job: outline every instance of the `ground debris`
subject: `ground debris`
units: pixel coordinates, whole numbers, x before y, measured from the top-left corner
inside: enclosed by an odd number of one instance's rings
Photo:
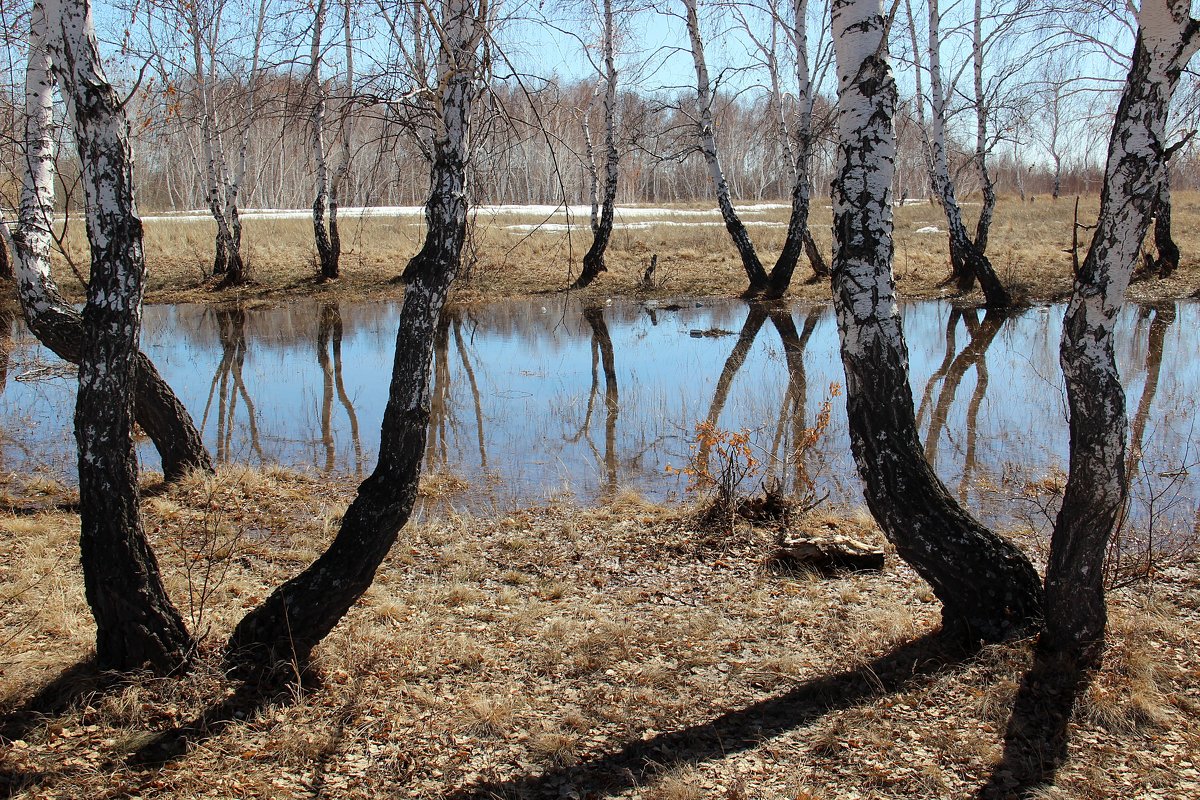
[[[884,568],[885,556],[883,551],[847,536],[838,534],[819,536],[804,534],[787,534],[781,538],[780,547],[775,550],[767,560],[768,569],[775,572],[813,571],[826,576],[847,572],[868,571],[880,571]]]
[[[323,682],[278,695],[253,697],[220,670],[219,647],[241,614],[318,553],[353,494],[353,486],[312,475],[225,468],[213,479],[196,476],[146,499],[147,527],[158,547],[169,590],[183,608],[206,567],[196,547],[220,560],[201,627],[209,633],[194,671],[178,678],[105,681],[85,675],[93,636],[77,567],[78,518],[63,510],[0,519],[0,583],[9,602],[0,619],[0,792],[19,798],[144,797],[175,798],[560,798],[804,800],[972,797],[997,768],[1013,703],[1032,657],[1028,641],[994,646],[965,658],[938,659],[919,649],[937,627],[939,609],[923,583],[897,559],[889,558],[881,571],[775,580],[763,574],[762,556],[780,544],[774,530],[753,526],[720,549],[697,548],[693,514],[622,493],[594,509],[563,503],[477,516],[430,517],[407,527],[369,592],[315,652]],[[1199,612],[1194,565],[1179,565],[1148,587],[1111,595],[1111,638],[1104,666],[1074,714],[1067,759],[1046,799],[1200,797],[1200,660],[1194,644]],[[851,508],[799,518],[788,527],[798,536],[846,538],[890,552],[870,517]],[[206,547],[205,530],[223,544],[227,532],[262,531],[225,547]]]

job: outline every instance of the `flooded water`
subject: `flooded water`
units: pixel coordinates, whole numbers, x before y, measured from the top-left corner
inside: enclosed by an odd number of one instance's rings
[[[683,495],[687,480],[666,468],[687,466],[697,423],[708,420],[724,430],[749,432],[756,461],[794,490],[812,483],[833,502],[858,504],[862,493],[849,451],[843,398],[833,396],[842,379],[835,322],[829,306],[804,306],[769,314],[736,301],[618,302],[586,308],[558,298],[507,302],[449,312],[439,330],[426,469],[458,475],[473,488],[453,501],[466,505],[529,504],[566,491],[588,502],[626,486],[659,500]],[[222,461],[285,465],[364,476],[373,468],[400,306],[388,303],[312,304],[249,310],[159,305],[146,310],[144,348],[193,414],[215,456]],[[992,524],[1044,524],[1045,488],[1067,466],[1065,399],[1057,359],[1062,308],[1037,308],[1004,317],[924,301],[903,306],[914,396],[927,455],[950,488]],[[1143,520],[1153,503],[1159,525],[1193,528],[1200,496],[1200,433],[1194,426],[1200,387],[1200,303],[1128,309],[1120,316],[1118,358],[1128,393],[1137,472],[1132,513]],[[4,326],[12,341],[0,403],[0,470],[70,479],[74,457],[71,421],[75,378],[16,321]],[[827,400],[832,400],[828,427],[797,455]],[[146,468],[158,466],[148,441],[140,449]]]

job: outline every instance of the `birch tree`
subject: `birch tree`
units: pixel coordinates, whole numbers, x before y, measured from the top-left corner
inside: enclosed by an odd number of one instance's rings
[[[326,151],[325,136],[328,91],[321,77],[323,45],[322,41],[330,0],[316,0],[310,44],[309,70],[306,83],[312,102],[309,124],[315,171],[314,177],[315,189],[312,207],[315,244],[318,258],[318,277],[322,280],[336,280],[340,275],[341,242],[338,224],[338,211],[341,186],[351,166],[351,135],[353,127],[353,117],[349,110],[354,87],[354,51],[352,33],[352,6],[349,0],[343,0],[343,25],[342,29],[345,64],[345,96],[342,101],[339,117],[340,138],[339,161],[331,172]]]
[[[466,232],[467,204],[465,189],[473,104],[479,90],[486,61],[481,54],[493,9],[487,0],[438,0],[425,7],[438,34],[437,92],[433,100],[437,113],[430,195],[426,205],[427,234],[423,247],[404,269],[407,285],[399,326],[389,396],[383,417],[378,461],[374,472],[360,486],[330,547],[306,570],[283,585],[238,624],[227,645],[227,655],[236,662],[306,662],[313,647],[321,641],[372,583],[375,573],[411,513],[416,498],[429,419],[429,380],[437,323],[459,265]]]
[[[1040,615],[1042,595],[1037,573],[1018,548],[983,527],[955,501],[921,453],[908,377],[908,360],[891,269],[893,254],[892,190],[896,150],[893,123],[897,92],[888,61],[881,0],[833,0],[832,19],[839,87],[839,149],[834,191],[834,228],[833,291],[845,374],[852,449],[871,512],[897,551],[931,586],[943,605],[943,629],[976,639],[998,640],[1026,630]]]
[[[1048,649],[1088,662],[1098,660],[1106,623],[1103,583],[1103,558],[1127,500],[1126,459],[1127,424],[1125,395],[1116,366],[1113,329],[1164,179],[1167,112],[1181,73],[1200,46],[1200,22],[1190,17],[1190,0],[1143,0],[1137,15],[1138,29],[1132,60],[1111,133],[1099,217],[1089,250],[1075,278],[1073,293],[1064,318],[1060,358],[1066,384],[1070,424],[1070,470],[1061,508],[1056,521],[1046,577],[1046,627],[1042,641]]]
[[[63,299],[51,273],[50,253],[54,243],[55,154],[54,79],[47,43],[45,6],[37,5],[31,21],[31,37],[26,79],[24,126],[24,176],[17,229],[8,238],[8,225],[0,224],[14,256],[17,293],[26,323],[42,344],[64,360],[77,365],[81,363],[88,335],[82,315]],[[152,440],[159,454],[165,478],[171,482],[193,469],[213,470],[211,459],[190,415],[146,355],[135,350],[136,367],[132,384],[135,420]]]
[[[593,208],[592,221],[593,241],[583,259],[581,272],[571,288],[582,288],[587,286],[602,272],[606,271],[604,256],[613,229],[614,213],[618,184],[619,153],[617,143],[617,88],[618,74],[615,64],[614,25],[612,0],[601,0],[601,24],[602,77],[604,89],[604,147],[605,165],[603,185],[604,189],[598,217]],[[585,129],[588,141],[590,151],[590,136]],[[593,197],[599,194],[593,190]]]
[[[1011,297],[998,278],[986,254],[987,235],[995,203],[995,195],[986,166],[987,138],[987,104],[983,96],[982,73],[984,46],[982,31],[982,4],[976,0],[972,31],[972,62],[974,79],[976,119],[976,165],[980,172],[984,198],[975,239],[967,231],[950,174],[946,132],[948,95],[943,80],[941,61],[941,14],[938,0],[928,0],[927,54],[930,90],[930,138],[928,148],[932,188],[946,215],[952,267],[960,290],[967,291],[978,280],[984,292],[986,302],[989,307],[1003,307],[1011,305]]]
[[[199,114],[199,163],[205,204],[216,223],[212,275],[221,278],[219,289],[244,284],[249,278],[241,247],[242,237],[240,205],[247,172],[251,129],[260,112],[259,93],[264,71],[263,58],[268,6],[267,0],[258,0],[248,48],[250,59],[244,102],[239,112],[224,106],[217,94],[222,78],[221,69],[240,25],[229,7],[229,0],[193,1],[162,0],[144,7],[145,28],[153,56],[159,63],[165,85],[176,86],[172,57],[157,48],[156,26],[161,25],[180,47],[181,65],[185,63]],[[231,159],[226,138],[231,132],[233,138]]]
[[[83,318],[75,422],[78,451],[81,531],[80,544],[86,596],[97,625],[96,658],[104,668],[126,670],[149,665],[163,674],[185,663],[194,646],[182,618],[165,593],[154,554],[147,544],[142,524],[132,412],[145,273],[141,224],[134,208],[128,126],[121,101],[103,72],[87,0],[40,0],[33,7],[27,97],[37,131],[31,145],[24,212],[43,224],[33,235],[44,236],[52,167],[43,128],[51,112],[52,67],[62,87],[83,166],[91,272]]]
[[[705,160],[725,226],[740,256],[749,284],[744,296],[766,295],[778,298],[786,291],[808,235],[807,221],[811,189],[809,178],[812,148],[811,128],[813,99],[808,63],[806,29],[807,0],[794,0],[795,26],[794,37],[797,49],[797,107],[796,136],[798,145],[794,159],[790,159],[789,169],[793,172],[792,208],[784,246],[770,274],[766,271],[744,224],[734,208],[728,183],[717,146],[713,111],[714,95],[699,24],[698,0],[683,0],[685,16],[696,78],[699,148]],[[814,267],[819,270],[820,262],[814,262]]]

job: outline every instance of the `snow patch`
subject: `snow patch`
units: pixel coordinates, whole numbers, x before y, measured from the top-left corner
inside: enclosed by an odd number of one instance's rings
[[[614,222],[614,229],[631,230],[646,230],[655,228],[672,226],[685,227],[705,227],[724,228],[724,222],[703,221],[689,222],[666,220],[653,220],[651,221],[625,222]],[[579,223],[572,225],[561,223],[534,223],[532,224],[519,224],[503,226],[505,230],[516,233],[540,232],[545,233],[564,233],[572,230],[579,231],[586,229],[586,225]],[[787,223],[766,221],[747,221],[743,223],[747,227],[776,228],[782,229],[787,227]]]
[[[925,226],[917,229],[915,232],[917,234],[937,234],[943,232],[936,226]]]
[[[529,204],[525,205],[480,205],[471,207],[470,212],[482,218],[494,218],[502,216],[517,216],[540,217],[548,220],[556,218],[568,220],[579,219],[581,227],[590,217],[590,206],[580,205],[563,206]],[[717,208],[695,209],[683,209],[659,207],[619,206],[614,209],[616,220],[654,218],[683,219],[720,218],[720,212]],[[424,218],[425,206],[373,206],[369,207],[341,207],[338,215],[344,217]],[[239,211],[240,219],[311,219],[312,208],[301,209],[247,209]],[[205,210],[197,209],[181,212],[170,212],[143,216],[144,221],[180,221],[191,222],[213,220],[212,214]],[[739,214],[761,214],[790,209],[790,205],[781,203],[759,203],[738,207]]]

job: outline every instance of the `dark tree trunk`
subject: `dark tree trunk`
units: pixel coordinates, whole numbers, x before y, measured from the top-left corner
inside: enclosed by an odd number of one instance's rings
[[[43,345],[68,362],[79,365],[85,339],[84,323],[78,312],[62,300],[49,269],[49,230],[44,221],[52,214],[53,182],[53,158],[49,130],[53,117],[49,89],[51,78],[40,74],[50,66],[45,57],[30,62],[31,80],[38,89],[28,95],[26,142],[27,177],[22,196],[20,223],[12,238],[19,271],[18,294],[27,325]],[[147,358],[138,352],[133,393],[135,419],[152,439],[160,455],[165,476],[169,480],[176,479],[192,469],[212,470],[211,459],[189,414]]]
[[[950,248],[952,268],[958,290],[963,292],[971,291],[977,279],[984,293],[985,305],[989,308],[1006,308],[1012,306],[1012,298],[997,276],[991,263],[986,254],[970,240],[960,220],[957,225],[950,224]]]
[[[224,289],[242,286],[250,282],[249,274],[239,249],[231,249],[226,252],[224,276],[218,285],[217,289]]]
[[[181,667],[194,645],[181,616],[164,591],[156,561],[143,532],[137,482],[138,466],[133,441],[133,393],[138,365],[141,304],[145,273],[141,225],[134,208],[128,129],[121,102],[102,71],[86,0],[64,3],[50,0],[44,10],[60,33],[48,36],[47,47],[68,99],[83,169],[88,212],[87,227],[92,256],[88,297],[82,316],[83,333],[75,423],[79,455],[81,554],[86,596],[97,624],[97,662],[105,668],[127,670],[149,665],[161,674]]]
[[[571,285],[570,289],[581,289],[591,284],[602,272],[606,272],[605,254],[612,232],[614,217],[614,204],[616,192],[616,185],[614,180],[611,184],[606,183],[605,198],[599,221],[593,232],[593,240],[583,259],[581,273]]]
[[[4,237],[0,237],[0,281],[10,281],[14,280],[14,273],[10,259],[10,255],[4,240]],[[6,224],[1,219],[0,224]]]
[[[795,180],[788,226],[783,247],[768,277],[767,286],[763,293],[769,299],[781,298],[787,291],[807,239],[811,238],[808,231],[809,195],[806,175]],[[819,266],[814,263],[814,272]]]
[[[1046,649],[1086,664],[1099,660],[1106,624],[1102,566],[1109,541],[1116,529],[1127,501],[1126,450],[1126,399],[1116,366],[1113,343],[1115,322],[1160,192],[1166,164],[1162,147],[1168,108],[1181,71],[1196,50],[1198,24],[1189,17],[1189,4],[1180,0],[1143,0],[1139,14],[1139,31],[1126,84],[1114,121],[1096,230],[1086,257],[1076,275],[1073,295],[1064,319],[1060,358],[1065,379],[1070,417],[1070,472],[1052,539],[1046,578],[1047,620],[1041,642]]]
[[[1163,278],[1171,277],[1178,268],[1181,254],[1179,249],[1172,236],[1172,203],[1169,182],[1169,170],[1164,168],[1162,184],[1155,207],[1154,240],[1158,255],[1155,266],[1158,277]]]
[[[223,231],[218,229],[214,241],[214,259],[212,269],[212,274],[214,277],[223,276],[228,272],[230,251],[229,245],[226,237]]]
[[[811,234],[811,231],[806,229],[804,243],[805,251],[813,270],[815,278],[826,278],[830,276],[830,268],[817,244]]]
[[[369,586],[415,504],[429,420],[429,375],[438,320],[460,261],[466,229],[465,173],[469,119],[476,86],[477,50],[484,31],[483,12],[474,8],[471,0],[448,0],[441,28],[444,37],[439,65],[441,117],[431,177],[432,192],[425,208],[429,226],[424,246],[406,267],[407,286],[400,320],[388,402],[384,412],[378,462],[373,474],[360,485],[356,498],[345,513],[340,530],[328,549],[302,573],[285,583],[238,624],[227,645],[227,657],[241,664],[291,662],[306,664],[314,647],[326,636]]]
[[[319,278],[323,281],[335,280],[339,277],[340,235],[337,236],[338,248],[334,248],[333,237],[326,226],[325,217],[325,210],[327,195],[321,194],[314,203],[313,209],[314,235],[318,258]]]
[[[852,447],[870,509],[896,550],[930,585],[943,604],[943,625],[947,630],[975,639],[999,640],[1025,631],[1040,617],[1041,586],[1031,563],[1015,546],[987,530],[961,508],[934,473],[920,451],[908,373],[908,356],[900,325],[891,270],[893,227],[890,188],[893,184],[895,144],[892,122],[897,92],[886,57],[880,0],[836,0],[833,7],[833,29],[839,78],[839,161],[834,193],[834,233],[833,291],[839,323]]]
[[[752,242],[732,203],[727,179],[721,166],[715,133],[715,124],[712,112],[713,94],[699,29],[697,0],[685,0],[686,22],[690,40],[696,78],[697,98],[699,105],[699,148],[704,158],[712,180],[719,209],[726,228],[739,255],[747,275],[749,286],[743,296],[748,297],[758,296],[768,288],[768,276],[759,258]]]

